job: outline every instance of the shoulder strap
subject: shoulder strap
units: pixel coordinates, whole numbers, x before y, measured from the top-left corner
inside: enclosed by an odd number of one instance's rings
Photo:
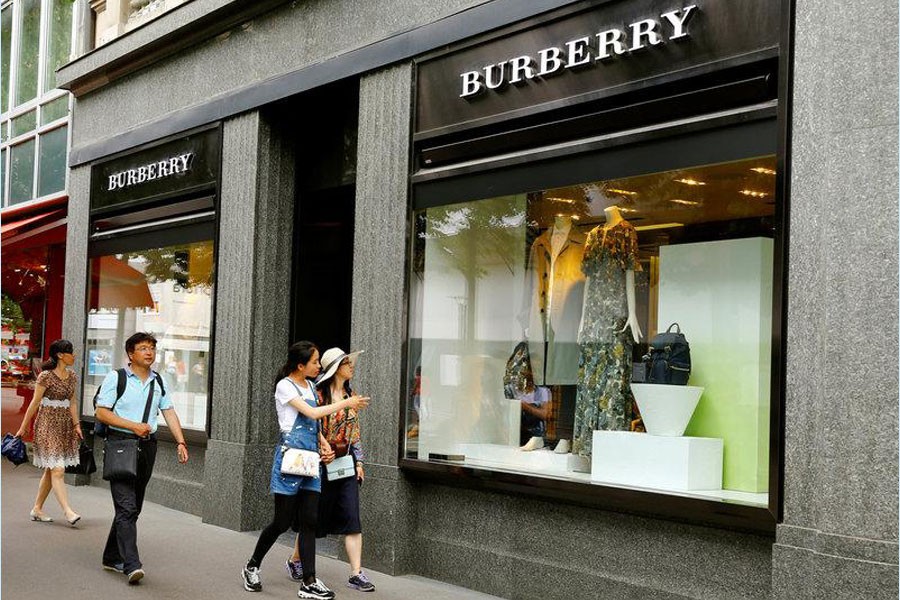
[[[166,393],[165,388],[162,377],[158,372],[154,371],[153,371],[156,381],[160,388],[161,394],[161,395],[165,395]]]
[[[110,410],[113,411],[116,405],[119,400],[124,394],[127,384],[127,376],[126,372],[124,368],[116,369],[117,377],[116,398]]]
[[[154,392],[154,387],[156,382],[157,381],[153,380],[150,385],[147,399],[142,419],[142,423],[147,423],[148,421],[150,411]]]

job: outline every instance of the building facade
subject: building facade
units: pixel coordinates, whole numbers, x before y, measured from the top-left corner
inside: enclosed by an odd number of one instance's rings
[[[0,348],[5,428],[15,431],[30,399],[41,358],[52,341],[61,337],[67,209],[67,158],[72,100],[70,94],[57,86],[56,69],[81,52],[75,45],[76,6],[66,0],[32,0],[0,3],[0,220],[2,224],[2,284],[3,318]]]
[[[157,333],[160,362],[197,458],[184,468],[160,459],[150,498],[232,529],[259,529],[268,519],[267,481],[276,426],[270,381],[291,340],[312,339],[325,348],[364,349],[356,384],[374,399],[361,421],[369,475],[363,493],[367,565],[392,573],[416,573],[507,597],[889,598],[897,594],[897,374],[885,349],[897,346],[897,7],[882,1],[851,9],[810,2],[510,1],[426,3],[192,1],[168,7],[151,3],[158,17],[115,31],[94,2],[79,26],[80,43],[96,48],[61,68],[56,77],[77,99],[72,131],[63,334],[81,345],[84,419],[93,420],[89,399],[105,373],[122,363],[123,339],[137,329]],[[689,362],[652,350],[665,332],[682,332],[692,348]]]

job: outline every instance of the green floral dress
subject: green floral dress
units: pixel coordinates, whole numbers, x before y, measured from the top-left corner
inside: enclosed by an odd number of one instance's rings
[[[623,332],[628,316],[624,274],[628,270],[640,271],[640,266],[637,260],[637,235],[632,225],[626,221],[621,221],[609,228],[597,227],[588,234],[582,269],[588,279],[580,341],[580,354],[572,453],[587,457],[591,456],[593,430],[628,430],[632,419],[633,401],[630,386],[632,371],[632,338],[630,329]]]

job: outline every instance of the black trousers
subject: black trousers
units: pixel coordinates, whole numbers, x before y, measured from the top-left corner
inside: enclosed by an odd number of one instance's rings
[[[142,567],[137,548],[137,531],[136,524],[142,508],[146,488],[151,478],[157,450],[156,438],[140,441],[137,479],[130,481],[110,481],[110,487],[115,513],[103,554],[102,564],[113,565],[124,562],[124,572],[128,573]],[[113,433],[109,434],[111,438],[117,435]]]
[[[275,513],[272,521],[261,533],[250,562],[251,566],[259,566],[267,553],[280,535],[286,531],[295,523],[299,524],[300,540],[300,558],[303,566],[304,582],[309,583],[315,581],[316,569],[316,543],[315,536],[320,493],[302,489],[295,495],[274,494],[274,501]]]

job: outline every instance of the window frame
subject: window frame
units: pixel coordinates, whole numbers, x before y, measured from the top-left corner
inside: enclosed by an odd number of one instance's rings
[[[784,335],[783,331],[787,269],[786,254],[788,206],[783,174],[779,170],[776,188],[773,282],[773,302],[769,437],[769,499],[767,508],[724,501],[703,499],[682,495],[493,470],[446,461],[428,461],[406,457],[406,416],[409,408],[410,322],[404,322],[404,350],[400,408],[402,417],[398,430],[398,466],[410,477],[452,486],[505,492],[592,507],[773,536],[780,517],[783,462]],[[485,189],[485,179],[497,175],[508,178],[539,163],[572,162],[583,156],[595,157],[599,154],[648,147],[650,153],[669,137],[679,134],[699,135],[755,121],[764,121],[774,125],[775,137],[767,154],[774,154],[779,168],[784,165],[782,136],[783,121],[780,107],[775,100],[763,104],[647,128],[581,140],[568,144],[507,154],[436,169],[422,170],[411,176],[408,230],[414,232],[416,211],[433,206],[470,201],[510,193],[505,188],[476,195],[468,190],[449,192],[442,201],[430,202],[421,198],[420,191],[435,186],[448,189],[458,183],[470,190]],[[411,269],[407,268],[406,315],[414,315],[410,286]],[[407,247],[409,266],[413,261],[415,239],[410,234]],[[553,187],[557,183],[549,182],[543,187]]]
[[[151,222],[130,229],[127,234],[105,233],[101,232],[94,235],[89,243],[85,264],[88,277],[85,287],[85,311],[82,344],[87,349],[90,288],[90,263],[93,258],[131,250],[147,249],[152,239],[152,247],[162,247],[195,241],[211,240],[215,256],[213,260],[214,290],[218,283],[219,253],[218,221],[215,212],[210,211],[180,218],[177,223],[162,225]],[[211,435],[213,392],[213,368],[215,345],[215,319],[218,295],[214,292],[211,306],[209,348],[207,364],[207,397],[205,429],[182,428],[185,440],[192,445],[205,447]],[[84,414],[84,403],[92,400],[85,395],[83,384],[80,388],[79,414],[81,421],[91,423],[96,421],[95,416]],[[160,440],[176,441],[166,423],[162,420],[158,425],[157,434]],[[81,374],[83,382],[88,363],[83,360]]]

